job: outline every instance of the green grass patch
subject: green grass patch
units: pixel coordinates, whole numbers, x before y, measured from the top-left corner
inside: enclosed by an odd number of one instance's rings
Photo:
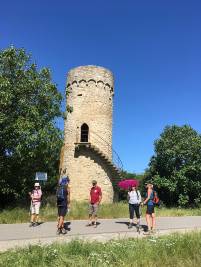
[[[99,218],[128,218],[128,203],[118,202],[118,203],[108,204],[101,204],[99,212]],[[29,212],[29,208],[9,208],[11,209],[6,209],[0,212],[0,223],[16,223],[29,222],[30,216]],[[167,216],[201,216],[201,209],[195,208],[197,209],[191,209],[169,208],[165,208],[157,209],[156,207],[156,214],[158,217]],[[67,218],[71,220],[76,219],[88,219],[88,204],[83,202],[72,202],[71,206],[71,210]],[[41,208],[40,217],[42,221],[52,221],[56,220],[57,214],[57,207],[52,204],[48,204]],[[146,206],[140,210],[142,210],[142,215],[145,216]]]
[[[106,243],[76,241],[76,240],[66,244],[59,244],[55,243],[48,246],[42,246],[36,245],[23,249],[11,250],[6,252],[0,253],[0,266],[25,267],[39,266],[43,267],[48,266],[69,266],[84,267],[91,266],[95,267],[104,266],[109,266],[156,267],[172,267],[170,266],[200,267],[201,257],[201,232],[192,232],[194,233],[183,234],[181,235],[177,234],[161,237],[151,237],[144,239],[131,239],[114,241],[110,241]]]

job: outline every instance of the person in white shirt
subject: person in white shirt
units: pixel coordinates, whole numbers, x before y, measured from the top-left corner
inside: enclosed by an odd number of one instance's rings
[[[137,226],[136,226],[138,231],[139,231],[140,225],[140,211],[141,195],[139,190],[134,186],[132,186],[129,191],[128,194],[129,212],[130,218],[130,222],[128,227],[129,229],[132,228],[134,221],[134,213],[135,213],[137,220]]]
[[[31,205],[30,209],[31,213],[31,220],[30,227],[37,226],[39,225],[39,212],[41,204],[42,191],[41,190],[40,184],[37,181],[34,185],[34,189],[31,193],[30,191],[29,193],[31,200]]]

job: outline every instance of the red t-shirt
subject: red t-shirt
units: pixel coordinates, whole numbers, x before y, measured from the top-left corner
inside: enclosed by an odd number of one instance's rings
[[[90,191],[91,203],[92,204],[97,204],[95,203],[99,202],[100,196],[102,196],[102,192],[100,187],[98,186],[94,187],[92,187]]]

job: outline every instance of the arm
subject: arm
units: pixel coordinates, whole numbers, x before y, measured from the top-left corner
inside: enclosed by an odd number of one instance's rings
[[[148,190],[148,195],[146,199],[144,200],[143,204],[145,204],[149,201],[151,193],[151,190]]]
[[[128,191],[127,198],[128,202],[130,199],[130,193]]]
[[[70,207],[70,188],[71,187],[67,186],[67,199],[68,207]]]
[[[142,201],[142,200],[141,196],[140,191],[138,191],[139,199],[139,205]]]
[[[90,191],[88,201],[90,204],[91,202],[91,189]]]
[[[99,201],[98,203],[99,205],[102,199],[102,192],[100,188],[99,199]]]

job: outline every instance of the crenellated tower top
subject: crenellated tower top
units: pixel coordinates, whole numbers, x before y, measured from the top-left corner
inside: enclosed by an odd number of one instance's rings
[[[77,85],[78,87],[84,83],[87,87],[90,83],[94,82],[97,87],[102,87],[102,86],[109,89],[113,92],[113,86],[114,80],[113,75],[111,71],[105,68],[98,66],[89,65],[87,66],[80,66],[70,70],[68,74],[67,87],[67,88],[72,86],[73,85]]]

